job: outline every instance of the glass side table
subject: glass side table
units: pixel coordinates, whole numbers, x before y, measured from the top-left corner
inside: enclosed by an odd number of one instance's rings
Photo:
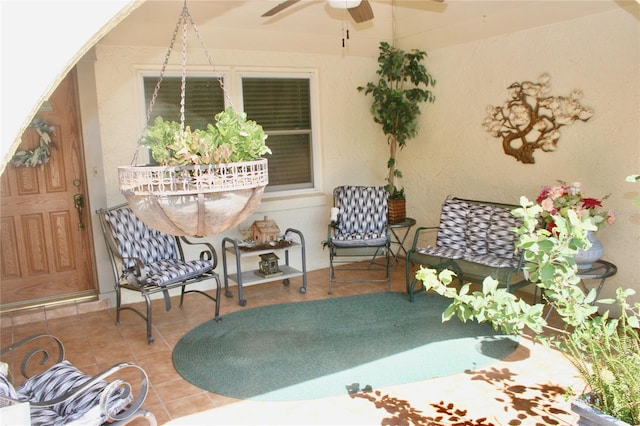
[[[578,269],[576,274],[581,280],[582,289],[586,292],[590,291],[585,284],[584,280],[600,280],[600,282],[596,288],[596,297],[592,305],[593,305],[598,298],[607,278],[611,277],[617,273],[617,266],[610,262],[603,260],[597,260],[592,263],[591,267],[583,269]]]
[[[393,223],[389,223],[388,227],[391,233],[392,243],[398,245],[398,247],[395,253],[392,249],[391,252],[395,264],[398,260],[398,256],[403,252],[406,259],[407,252],[404,247],[404,243],[412,227],[416,224],[416,220],[407,216],[402,222]]]
[[[596,292],[594,300],[590,304],[594,306],[599,297],[599,295],[607,279],[617,273],[617,266],[610,262],[601,259],[596,261],[592,262],[591,267],[577,270],[576,276],[581,279],[580,284],[584,292],[587,293],[591,290],[585,285],[585,280],[600,280],[599,284],[595,288]],[[547,320],[553,311],[553,307],[551,307],[545,316],[545,320]],[[542,299],[545,296],[541,295]],[[536,296],[534,294],[534,301]],[[536,294],[537,292],[537,286],[536,288]]]

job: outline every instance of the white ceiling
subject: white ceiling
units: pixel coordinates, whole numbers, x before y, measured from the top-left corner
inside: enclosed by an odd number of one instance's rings
[[[442,3],[430,0],[370,0],[375,16],[374,20],[356,25],[346,11],[330,8],[325,0],[303,0],[271,18],[260,17],[265,12],[278,4],[282,0],[188,0],[186,4],[193,20],[208,48],[219,50],[231,45],[234,49],[304,52],[314,45],[314,52],[375,56],[380,40],[391,40],[394,30],[398,46],[406,40],[419,36],[424,49],[428,50],[571,19],[623,7],[638,16],[638,0],[572,0],[568,1],[446,0]],[[183,6],[184,0],[147,0],[103,39],[101,43],[116,45],[167,46]],[[347,28],[350,36],[346,49],[342,49],[342,37]],[[391,25],[395,15],[395,28]]]

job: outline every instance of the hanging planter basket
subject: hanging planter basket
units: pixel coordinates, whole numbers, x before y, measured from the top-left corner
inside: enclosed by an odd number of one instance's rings
[[[250,216],[260,204],[264,189],[268,182],[267,159],[259,159],[254,161],[197,166],[172,167],[168,166],[119,166],[119,181],[120,189],[134,213],[144,222],[151,227],[171,235],[194,236],[211,236],[236,226]]]
[[[264,189],[268,182],[267,160],[260,157],[271,152],[264,143],[266,136],[261,126],[247,119],[246,114],[235,112],[231,106],[215,116],[215,125],[208,125],[206,129],[197,129],[192,132],[185,122],[185,105],[187,33],[187,24],[191,23],[195,33],[199,36],[187,8],[185,1],[148,110],[146,131],[138,144],[148,146],[153,158],[162,165],[139,165],[121,166],[118,171],[120,192],[125,196],[132,211],[148,226],[171,235],[204,237],[215,235],[237,225],[249,217],[259,207]],[[151,114],[180,26],[182,30],[182,78],[180,110],[180,122],[166,122],[159,116],[150,127]],[[228,96],[220,77],[218,80],[227,100]],[[213,62],[205,47],[206,56],[214,70]]]

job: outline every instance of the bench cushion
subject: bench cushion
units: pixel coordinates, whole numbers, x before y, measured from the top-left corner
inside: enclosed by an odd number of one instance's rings
[[[523,219],[514,217],[511,213],[510,209],[506,208],[495,207],[492,219],[487,232],[487,249],[488,253],[499,257],[510,259],[514,258],[515,252],[515,245],[517,236],[513,229],[521,224]]]
[[[495,268],[517,268],[519,260],[515,250],[517,236],[513,229],[522,221],[511,214],[512,207],[502,206],[453,198],[449,198],[443,203],[435,247],[431,246],[416,248],[415,252],[425,255],[444,259],[463,260]]]
[[[467,224],[467,214],[469,210],[469,204],[464,201],[455,199],[447,199],[442,207],[436,243],[437,247],[447,248],[455,250],[460,250],[464,251],[466,248],[465,235],[465,231]]]
[[[426,247],[417,248],[416,251],[417,252],[424,255],[452,259],[462,259],[466,253],[462,250],[459,250],[442,247],[438,247],[428,246]]]
[[[464,260],[495,268],[517,268],[518,264],[518,259],[501,257],[489,254],[483,255],[468,255],[468,254],[463,257]]]
[[[492,216],[494,212],[494,207],[487,205],[470,205],[467,215],[467,221],[464,234],[465,238],[466,252],[473,256],[481,256],[488,254],[487,239],[488,231],[492,222]]]

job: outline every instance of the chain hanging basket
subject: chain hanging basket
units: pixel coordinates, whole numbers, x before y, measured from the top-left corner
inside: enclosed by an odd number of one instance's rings
[[[239,224],[253,213],[260,204],[262,195],[268,180],[267,159],[260,159],[255,161],[197,166],[170,167],[140,166],[119,166],[119,175],[120,189],[134,213],[149,226],[171,235],[194,236],[208,236],[220,233]]]
[[[157,150],[169,153],[177,155],[188,147],[188,143],[181,149],[175,147],[177,141],[188,142],[190,137],[201,142],[206,137],[211,142],[210,152],[190,153],[200,163],[176,166],[172,164],[183,164],[179,158],[175,163],[163,160],[163,165],[140,165],[121,166],[118,171],[119,187],[133,212],[150,227],[171,235],[201,237],[215,235],[237,225],[251,215],[261,203],[261,198],[268,181],[267,160],[259,156],[270,151],[264,144],[266,136],[260,126],[247,120],[245,114],[237,114],[230,108],[216,116],[216,126],[209,126],[208,134],[189,131],[185,126],[184,108],[185,100],[186,60],[186,30],[188,21],[198,36],[197,29],[190,16],[185,1],[147,113],[147,124],[150,119],[152,110],[179,28],[183,27],[182,63],[181,120],[179,124],[156,120],[155,126],[165,126],[154,132],[147,126],[141,141],[146,141],[154,157]],[[228,162],[232,156],[235,144],[243,144],[244,153],[249,145],[254,155],[249,161]],[[228,156],[216,164],[207,164],[203,159],[219,157],[221,152]],[[220,79],[218,80],[227,100],[228,96]],[[232,141],[225,141],[225,136],[233,134]],[[213,61],[207,52],[209,62],[213,67]]]

